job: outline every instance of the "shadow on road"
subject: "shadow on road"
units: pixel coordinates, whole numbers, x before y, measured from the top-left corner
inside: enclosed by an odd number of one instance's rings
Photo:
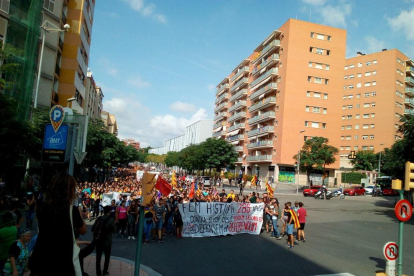
[[[374,205],[377,207],[382,207],[384,208],[379,211],[375,211],[376,216],[377,215],[384,215],[389,217],[395,220],[396,221],[398,221],[396,217],[395,210],[395,204],[398,202],[399,198],[398,196],[387,196],[385,197],[379,197],[375,200]],[[414,225],[414,218],[413,217],[408,221],[404,223],[409,224]]]
[[[377,268],[384,269],[386,265],[386,263],[385,259],[378,258],[374,257],[369,257],[369,259],[376,262],[377,263],[376,266]]]

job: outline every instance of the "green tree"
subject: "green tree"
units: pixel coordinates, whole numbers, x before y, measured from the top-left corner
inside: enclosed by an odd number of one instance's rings
[[[221,169],[229,166],[233,166],[237,160],[238,154],[235,150],[234,146],[226,141],[221,139],[209,138],[199,145],[202,154],[202,158],[203,164],[205,161],[205,167],[210,169],[216,169],[217,172],[220,172]]]
[[[373,171],[377,166],[377,156],[373,151],[367,150],[363,150],[365,151],[358,151],[356,154],[356,158],[351,160],[350,162],[353,166],[355,171],[356,170],[360,170]]]
[[[304,143],[303,147],[300,152],[300,169],[307,172],[307,179],[308,185],[310,180],[310,173],[314,170],[319,170],[325,173],[326,164],[327,165],[333,164],[336,160],[335,156],[339,151],[335,146],[328,145],[329,139],[322,137],[313,137]],[[297,161],[297,154],[292,157]]]
[[[170,151],[172,152],[168,152],[165,159],[165,163],[168,167],[179,166],[179,164],[180,152],[174,152]]]

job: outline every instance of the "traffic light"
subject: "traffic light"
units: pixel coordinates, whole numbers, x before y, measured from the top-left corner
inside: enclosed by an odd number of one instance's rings
[[[405,175],[404,190],[409,191],[410,189],[414,189],[414,173],[412,172],[414,169],[414,163],[408,162],[407,160],[405,168]]]
[[[394,180],[392,180],[392,189],[397,190],[402,190],[402,181],[398,179]]]

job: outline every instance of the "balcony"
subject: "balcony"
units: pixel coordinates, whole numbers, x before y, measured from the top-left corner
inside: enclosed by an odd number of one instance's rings
[[[242,89],[244,90],[241,90],[237,93],[231,96],[230,98],[230,102],[232,102],[241,98],[247,95],[248,91],[247,93],[247,89]]]
[[[244,147],[242,146],[236,146],[235,149],[235,151],[239,152],[243,152],[244,151]]]
[[[242,68],[232,77],[231,78],[231,82],[232,82],[238,77],[242,74],[246,73],[244,72],[249,72],[249,66],[246,66]]]
[[[247,102],[245,101],[240,101],[236,103],[236,104],[229,108],[229,112],[232,112],[238,109],[246,106],[247,104]]]
[[[64,43],[63,40],[59,37],[59,42],[58,43],[59,47],[61,50],[62,52],[63,50]]]
[[[272,68],[255,80],[250,84],[251,89],[253,89],[263,83],[267,80],[274,76],[278,75],[278,68]]]
[[[227,99],[227,98],[229,94],[227,93],[222,94],[219,98],[216,99],[216,104],[218,104],[222,102],[223,100]]]
[[[238,135],[232,136],[227,138],[226,141],[227,141],[231,142],[240,140],[244,139],[244,134],[240,134]]]
[[[410,66],[407,66],[406,68],[406,72],[411,72],[409,73],[414,74],[414,67]]]
[[[214,118],[214,121],[220,120],[221,119],[227,117],[227,112],[220,112],[222,113],[218,113]]]
[[[215,129],[216,129],[220,127],[221,127],[225,126],[221,123],[216,123],[218,124],[214,124],[213,127],[213,132],[214,130]]]
[[[235,90],[243,85],[248,83],[248,78],[243,78],[241,79],[233,85],[230,89],[231,92],[233,93]]]
[[[230,123],[234,121],[239,119],[247,117],[246,116],[246,112],[239,112],[228,118],[228,122]]]
[[[249,156],[245,159],[249,162],[272,162],[272,155],[259,155],[255,156]]]
[[[229,84],[228,83],[223,85],[217,90],[216,95],[217,97],[222,92],[227,89],[229,88]]]
[[[405,109],[404,114],[407,114],[414,115],[414,109]]]
[[[244,129],[245,127],[245,123],[241,123],[234,125],[228,128],[229,133],[230,132],[234,130],[240,129]]]
[[[263,49],[260,53],[259,56],[251,63],[256,64],[259,60],[260,62],[261,58],[265,56],[265,55],[276,47],[279,47],[280,45],[280,40],[274,40],[265,47]]]
[[[414,96],[414,88],[405,88],[405,93],[409,96]]]
[[[267,127],[258,128],[247,132],[247,136],[249,137],[262,134],[274,133],[274,126],[265,126]]]
[[[405,77],[405,83],[411,86],[414,86],[414,78],[412,77]]]
[[[273,147],[273,141],[271,140],[263,140],[253,143],[249,143],[247,146],[248,149],[252,149],[265,148]]]
[[[87,70],[88,68],[86,64],[85,60],[80,50],[80,48],[78,48],[77,56],[77,60],[79,65],[82,70],[82,71],[84,74],[89,71]]]
[[[275,112],[271,111],[269,111],[264,113],[251,118],[251,119],[248,120],[248,123],[251,125],[257,123],[263,122],[271,119],[275,119]]]
[[[253,111],[264,109],[276,104],[276,97],[269,97],[262,100],[262,101],[255,104],[248,108],[250,112],[255,112]]]
[[[60,68],[59,64],[55,64],[55,72],[57,76],[60,76]]]
[[[214,133],[213,132],[213,137],[220,137],[225,135],[226,133],[226,131],[219,131]]]
[[[253,69],[252,74],[252,76],[254,76],[259,72],[262,70],[264,70],[267,66],[271,66],[276,63],[280,59],[279,54],[275,54],[271,55],[263,62],[259,65]]]
[[[224,102],[222,103],[214,109],[214,111],[215,113],[221,111],[223,109],[227,108],[228,103],[226,102]]]
[[[261,95],[266,93],[270,91],[277,90],[277,83],[273,82],[271,83],[270,83],[258,90],[254,93],[250,95],[250,99],[253,100],[260,96]]]
[[[405,98],[405,101],[404,101],[406,105],[413,107],[414,107],[414,98]]]
[[[62,15],[61,13],[62,17],[61,19],[63,24],[64,26],[67,22],[67,18],[64,12],[62,10]]]
[[[242,163],[243,162],[243,158],[242,157],[238,157],[237,160],[238,161],[234,163]]]

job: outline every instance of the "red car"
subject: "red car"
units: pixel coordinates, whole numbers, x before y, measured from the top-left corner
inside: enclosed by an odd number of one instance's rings
[[[361,186],[354,186],[344,190],[344,194],[347,195],[353,196],[353,195],[357,196],[355,195],[365,195],[365,189]]]
[[[309,196],[313,196],[321,187],[322,186],[312,186],[309,188],[304,190],[303,193],[303,194],[305,197],[309,195]]]

